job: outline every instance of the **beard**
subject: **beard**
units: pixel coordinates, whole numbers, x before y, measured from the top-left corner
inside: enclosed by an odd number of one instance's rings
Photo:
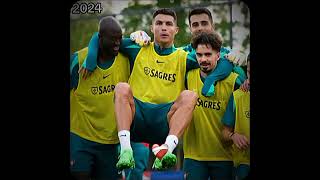
[[[201,64],[200,62],[200,67],[201,71],[202,71],[207,74],[212,71],[212,67],[210,70],[211,63],[207,62],[202,62]]]
[[[213,70],[208,68],[209,67],[201,67],[201,71],[207,74],[211,72]]]

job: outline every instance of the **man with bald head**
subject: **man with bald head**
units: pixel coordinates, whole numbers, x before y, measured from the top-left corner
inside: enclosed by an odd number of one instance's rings
[[[117,148],[119,141],[117,134],[117,129],[114,111],[114,105],[113,100],[115,85],[120,82],[127,82],[130,74],[129,63],[128,59],[119,52],[119,46],[122,39],[122,31],[119,22],[113,17],[109,16],[100,20],[99,25],[99,47],[95,52],[97,56],[95,60],[98,66],[85,81],[83,76],[78,74],[78,71],[85,59],[90,58],[88,55],[88,47],[82,49],[73,54],[70,67],[71,75],[70,104],[70,158],[71,171],[74,177],[78,179],[118,179],[118,173],[116,166],[118,153]]]

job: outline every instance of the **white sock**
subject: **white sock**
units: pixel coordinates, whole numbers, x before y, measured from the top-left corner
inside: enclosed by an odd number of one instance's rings
[[[118,132],[118,135],[121,147],[121,151],[125,149],[133,149],[131,148],[130,139],[130,131],[126,130],[122,130]]]
[[[168,135],[166,139],[165,144],[169,145],[168,146],[168,150],[171,154],[172,153],[174,149],[175,149],[178,144],[178,140],[177,136],[173,135]]]

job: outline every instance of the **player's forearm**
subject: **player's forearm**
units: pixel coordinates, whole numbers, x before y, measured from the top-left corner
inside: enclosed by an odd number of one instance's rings
[[[90,40],[88,47],[88,52],[87,57],[83,64],[83,68],[84,67],[90,71],[92,72],[96,67],[97,65],[98,53],[97,53],[99,49],[99,41],[98,32],[95,32]],[[134,61],[135,57],[132,56],[136,56],[138,51],[136,49],[140,47],[136,45],[134,41],[133,41],[129,38],[123,38],[120,45],[119,52],[123,54],[128,57],[130,61]],[[135,46],[135,48],[130,47],[132,46]]]
[[[120,45],[119,52],[125,55],[126,56],[130,55],[130,51],[127,47],[134,45],[136,45],[136,43],[129,38],[123,38]]]
[[[226,126],[225,125],[222,131],[222,134],[223,140],[229,142],[227,141],[232,141],[232,137],[234,134],[233,130],[231,130],[233,129]]]
[[[82,66],[83,67],[87,69],[92,72],[96,67],[97,65],[97,60],[98,52],[97,54],[99,47],[99,41],[98,32],[97,32],[93,34],[89,42],[88,48],[88,52],[87,57]]]
[[[119,52],[123,54],[124,56],[128,57],[129,60],[131,65],[133,65],[137,55],[138,55],[139,51],[140,51],[141,47],[129,38],[123,38],[120,45]]]

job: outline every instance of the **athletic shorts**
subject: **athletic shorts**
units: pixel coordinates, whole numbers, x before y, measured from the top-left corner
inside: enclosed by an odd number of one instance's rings
[[[134,118],[130,128],[131,140],[135,142],[146,142],[152,144],[162,144],[164,143],[169,132],[169,127],[167,115],[170,109],[174,102],[162,104],[154,104],[143,102],[135,98],[134,97],[135,108],[136,110]]]
[[[102,144],[87,140],[73,133],[70,133],[70,168],[73,173],[79,172],[88,173],[93,178],[98,180],[102,180],[106,179],[115,180],[119,178],[118,170],[116,168],[116,164],[118,160],[118,150],[117,148],[118,144]]]
[[[235,180],[241,180],[245,179],[248,175],[250,170],[250,166],[246,164],[241,164],[235,168]]]
[[[186,174],[186,179],[189,180],[197,180],[201,179],[206,180],[210,177],[210,179],[217,180],[232,180],[233,178],[233,162],[231,161],[198,161],[193,159],[185,158],[184,160],[183,169]]]

